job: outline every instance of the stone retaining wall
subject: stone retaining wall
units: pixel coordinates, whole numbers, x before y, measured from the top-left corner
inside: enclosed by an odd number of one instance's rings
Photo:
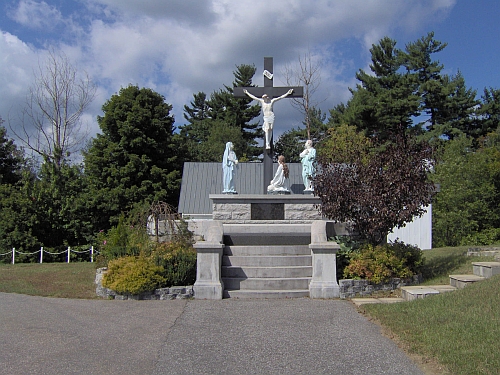
[[[467,252],[467,256],[490,256],[495,258],[496,259],[500,260],[500,247],[470,247]]]
[[[420,284],[422,281],[422,275],[416,275],[413,277],[408,279],[394,278],[388,283],[380,284],[373,284],[366,280],[345,279],[339,280],[340,294],[340,298],[342,299],[359,297],[368,296],[377,291],[390,291],[398,289],[403,286],[416,285]]]
[[[161,288],[151,292],[147,292],[136,295],[126,294],[121,294],[102,286],[102,278],[107,271],[107,267],[97,269],[95,282],[96,284],[96,292],[97,296],[108,299],[125,300],[164,300],[183,299],[192,298],[194,295],[193,286],[176,286],[168,288]]]

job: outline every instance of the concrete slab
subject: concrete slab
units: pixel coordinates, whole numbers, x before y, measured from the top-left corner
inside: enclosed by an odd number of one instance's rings
[[[404,298],[399,297],[395,298],[393,297],[391,298],[378,298],[378,300],[382,303],[386,303],[390,304],[393,303],[406,302]]]
[[[457,288],[450,285],[433,285],[428,287],[438,290],[440,293],[444,293],[454,291],[458,290],[457,289]]]
[[[403,287],[401,288],[403,300],[409,301],[417,299],[424,298],[430,295],[440,294],[439,293],[439,291],[433,288],[425,286],[406,286],[408,287]]]
[[[473,265],[473,271],[474,275],[475,275],[487,278],[491,277],[495,275],[500,274],[500,262],[475,262],[471,264]]]
[[[375,298],[352,298],[351,301],[352,302],[357,306],[360,306],[364,304],[371,304],[380,303],[382,302]]]
[[[469,275],[450,275],[450,285],[460,289],[472,283],[483,280],[486,278],[480,276],[467,274]]]

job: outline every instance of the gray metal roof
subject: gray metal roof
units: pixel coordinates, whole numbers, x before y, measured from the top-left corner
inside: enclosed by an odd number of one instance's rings
[[[203,163],[199,162],[186,162],[184,165],[180,195],[178,211],[184,215],[192,216],[212,214],[212,203],[209,198],[209,194],[221,194],[223,189],[222,176],[222,163],[218,162]],[[235,185],[236,191],[240,194],[265,194],[262,190],[263,184],[263,163],[239,163],[236,174]],[[300,163],[291,163],[287,164],[290,171],[289,184],[292,194],[302,194],[304,187],[302,177],[302,167]],[[278,164],[274,162],[273,169],[273,174],[277,170]]]

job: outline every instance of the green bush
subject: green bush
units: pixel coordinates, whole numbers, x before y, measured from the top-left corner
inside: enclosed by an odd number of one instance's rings
[[[162,243],[157,245],[151,256],[155,263],[163,268],[162,276],[165,278],[165,281],[168,286],[188,285],[193,285],[196,279],[196,261],[197,257],[196,252],[191,245],[181,242],[173,242],[169,243]]]
[[[370,244],[366,244],[361,247],[359,251],[350,255],[350,263],[344,270],[344,277],[358,279],[367,279],[372,282],[377,283],[385,282],[394,277],[401,278],[408,278],[420,272],[423,262],[422,251],[415,246],[407,245],[401,242],[393,243],[375,246]]]
[[[148,250],[148,246],[150,246],[150,241],[147,235],[146,229],[141,227],[131,225],[126,223],[124,216],[122,215],[117,226],[110,229],[106,232],[102,231],[97,235],[97,240],[96,247],[101,257],[106,261],[126,256],[137,256],[143,252]]]
[[[335,236],[330,238],[331,241],[335,241],[340,247],[336,254],[336,261],[337,275],[342,275],[343,271],[349,264],[352,256],[359,251],[359,249],[362,244],[351,236],[343,235],[345,236]]]
[[[128,294],[139,294],[144,292],[151,291],[164,285],[165,281],[162,275],[163,270],[161,266],[155,265],[150,258],[142,256],[126,256],[121,258],[111,260],[108,265],[108,272],[104,275],[102,283],[104,287],[111,289],[119,293]]]
[[[137,256],[126,256],[110,260],[108,264],[108,271],[103,279],[103,286],[113,290],[119,293],[138,294],[160,288],[175,286],[193,285],[196,279],[196,252],[190,244],[185,242],[155,243],[151,241],[145,249],[141,251],[141,255]]]
[[[480,232],[467,235],[466,237],[462,238],[461,243],[462,246],[478,246],[491,245],[500,243],[500,228],[489,228],[491,229],[486,229]]]

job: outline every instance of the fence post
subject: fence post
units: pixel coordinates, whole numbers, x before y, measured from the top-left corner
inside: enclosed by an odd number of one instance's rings
[[[90,249],[91,257],[91,263],[93,263],[94,253],[94,249],[93,244]]]
[[[15,264],[15,248],[12,248],[12,264]]]
[[[40,252],[40,264],[43,263],[43,247],[41,247]]]
[[[67,254],[67,263],[70,263],[70,248],[68,245]]]

